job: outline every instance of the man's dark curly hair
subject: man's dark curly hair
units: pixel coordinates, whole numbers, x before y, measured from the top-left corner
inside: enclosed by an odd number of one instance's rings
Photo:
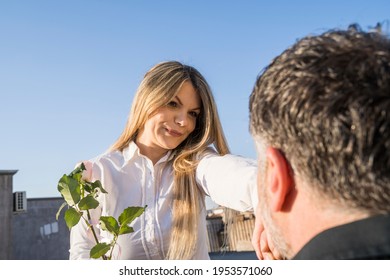
[[[293,171],[300,174],[319,192],[344,203],[349,207],[354,207],[372,213],[390,213],[390,42],[388,37],[382,34],[379,30],[367,32],[362,31],[358,25],[352,25],[346,30],[332,30],[317,36],[309,36],[302,39],[273,60],[259,75],[250,98],[250,123],[252,136],[259,137],[269,145],[281,150],[291,164]]]

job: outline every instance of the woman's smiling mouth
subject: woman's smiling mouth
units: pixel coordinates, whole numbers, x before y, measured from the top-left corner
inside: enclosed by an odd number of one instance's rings
[[[166,128],[166,130],[168,133],[170,135],[174,137],[180,137],[184,134],[180,132],[172,129]]]

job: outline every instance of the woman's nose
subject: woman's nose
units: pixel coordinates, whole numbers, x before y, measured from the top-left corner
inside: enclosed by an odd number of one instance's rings
[[[188,123],[188,117],[186,112],[178,112],[175,117],[175,121],[178,125],[182,126],[186,126]]]

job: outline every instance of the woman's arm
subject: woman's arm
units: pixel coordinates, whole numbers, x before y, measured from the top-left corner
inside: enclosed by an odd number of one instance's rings
[[[272,240],[264,227],[261,219],[260,210],[257,206],[258,202],[257,185],[257,165],[255,160],[250,159],[239,156],[229,154],[224,156],[219,156],[214,152],[210,152],[200,160],[196,173],[197,182],[208,196],[209,195],[213,201],[220,205],[240,211],[254,211],[256,217],[254,230],[252,238],[252,244],[259,259],[281,259],[282,257],[273,245]]]
[[[198,184],[203,190],[214,202],[220,205],[240,211],[250,211],[256,209],[257,203],[257,188],[256,181],[257,165],[255,160],[229,154],[222,156],[220,156],[214,152],[209,152],[199,162],[196,172],[196,179]]]

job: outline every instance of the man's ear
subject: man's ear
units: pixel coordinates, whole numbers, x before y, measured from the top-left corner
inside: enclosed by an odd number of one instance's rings
[[[290,172],[289,164],[282,153],[279,150],[272,147],[268,147],[266,152],[267,162],[267,172],[266,174],[267,186],[269,194],[269,205],[272,211],[281,211],[286,202],[286,198],[288,194],[293,187],[293,180],[292,175]]]

